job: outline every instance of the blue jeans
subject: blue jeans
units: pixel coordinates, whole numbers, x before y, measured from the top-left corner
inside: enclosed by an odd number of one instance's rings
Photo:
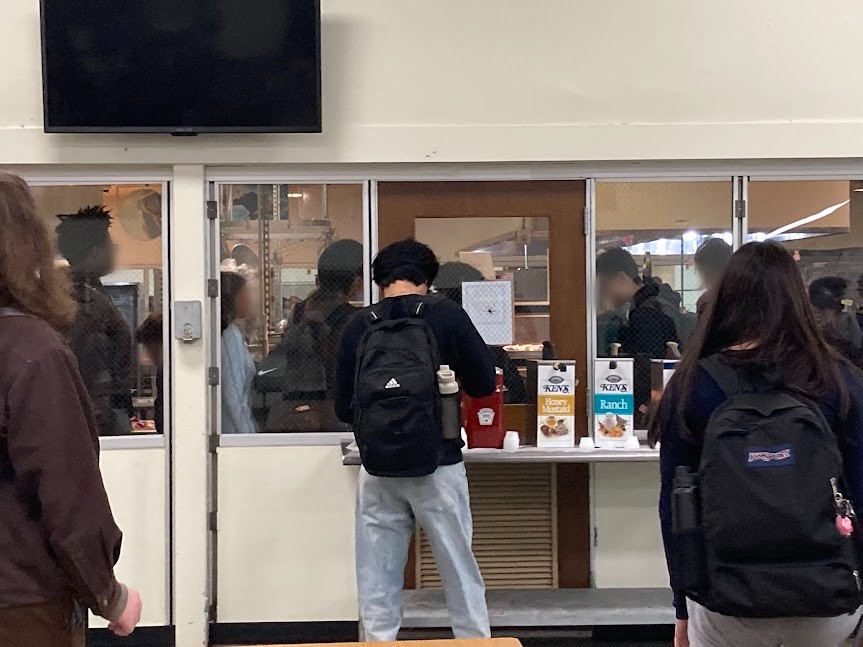
[[[409,545],[417,521],[428,537],[444,586],[453,631],[456,638],[486,638],[491,635],[483,580],[472,551],[472,522],[465,466],[461,464],[440,467],[433,475],[415,478],[387,478],[371,476],[362,468],[359,477],[356,517],[356,561],[360,618],[367,641],[395,641],[402,622],[402,592]]]

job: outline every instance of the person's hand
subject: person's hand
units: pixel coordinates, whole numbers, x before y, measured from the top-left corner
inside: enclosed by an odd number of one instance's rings
[[[126,607],[120,617],[114,622],[109,623],[108,628],[111,632],[118,636],[124,637],[130,635],[134,630],[140,621],[142,612],[142,602],[138,591],[129,586]]]
[[[688,636],[688,620],[677,619],[675,628],[674,647],[689,647],[690,644]]]

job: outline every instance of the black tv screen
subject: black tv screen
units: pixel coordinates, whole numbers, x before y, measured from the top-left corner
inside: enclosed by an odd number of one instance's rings
[[[319,0],[41,0],[45,132],[168,132],[178,134],[206,132],[321,132],[320,27]]]

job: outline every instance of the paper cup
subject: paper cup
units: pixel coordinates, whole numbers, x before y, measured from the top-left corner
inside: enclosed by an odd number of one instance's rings
[[[515,451],[519,449],[520,445],[520,437],[518,432],[514,431],[507,431],[505,436],[503,445],[503,449],[507,451]]]

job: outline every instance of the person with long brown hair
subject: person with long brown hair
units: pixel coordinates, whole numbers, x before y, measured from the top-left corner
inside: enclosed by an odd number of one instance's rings
[[[117,582],[113,568],[120,554],[121,534],[114,521],[98,466],[99,439],[93,412],[73,354],[61,334],[75,319],[75,305],[67,276],[54,265],[54,249],[45,224],[37,214],[34,199],[26,183],[16,176],[0,172],[0,358],[0,506],[0,644],[4,647],[83,647],[86,636],[86,609],[109,620],[109,627],[118,635],[129,635],[140,620],[141,602],[138,592]]]
[[[720,418],[734,414],[727,405],[742,392],[753,394],[748,406],[755,406],[777,397],[807,421],[813,434],[823,427],[828,442],[806,453],[787,442],[784,430],[772,446],[756,448],[745,446],[729,453],[741,480],[722,484],[731,514],[744,518],[743,507],[755,500],[759,509],[757,526],[747,535],[751,545],[768,542],[771,533],[804,534],[786,509],[777,509],[770,504],[804,481],[795,480],[813,465],[813,455],[835,449],[840,467],[836,479],[851,501],[863,502],[863,385],[855,369],[843,361],[826,343],[815,320],[800,273],[790,253],[775,241],[747,244],[732,256],[711,308],[707,310],[664,395],[650,428],[651,441],[661,441],[660,458],[661,473],[660,518],[678,621],[675,646],[764,645],[837,645],[848,637],[859,620],[859,596],[850,594],[850,612],[799,614],[789,617],[720,614],[693,600],[708,601],[718,581],[701,578],[695,590],[708,592],[703,596],[692,593],[693,573],[703,569],[705,563],[687,559],[692,545],[673,526],[672,493],[686,492],[673,484],[681,473],[697,472],[701,489],[705,487],[705,473],[715,489],[717,450],[725,441],[717,433]],[[801,507],[826,507],[821,547],[845,546],[833,525],[831,479],[815,484],[819,497]],[[805,571],[794,570],[796,557],[780,558],[779,551],[768,547],[774,558],[768,564],[744,562],[740,572],[755,572],[759,568],[792,579]],[[700,538],[717,536],[707,525],[716,521],[717,510],[700,499]],[[744,580],[729,588],[739,593],[739,601],[757,598]],[[744,437],[753,430],[739,425],[725,435]],[[759,496],[751,495],[748,479],[759,479]],[[720,560],[714,546],[702,553],[706,559]],[[757,411],[765,425],[775,410]],[[856,592],[852,569],[847,570],[848,588]],[[815,571],[829,583],[835,572]],[[801,578],[800,590],[812,591]],[[683,516],[678,502],[677,524]],[[727,386],[736,382],[741,392]]]

